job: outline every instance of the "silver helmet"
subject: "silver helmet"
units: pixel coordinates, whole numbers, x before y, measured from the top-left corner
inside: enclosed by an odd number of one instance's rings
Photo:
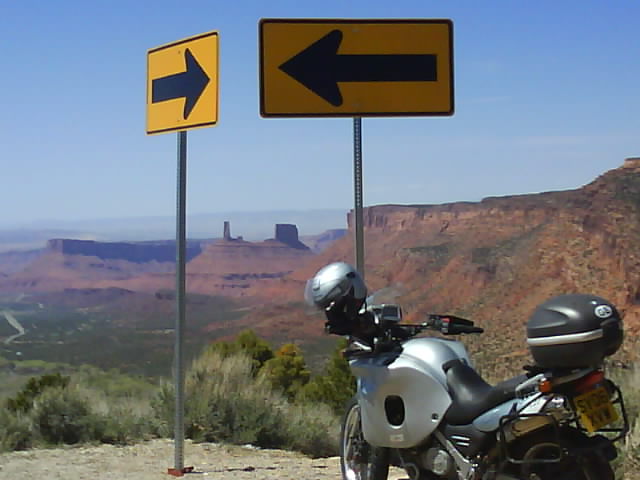
[[[343,300],[346,304],[349,310],[357,312],[366,298],[367,293],[367,289],[362,276],[358,273],[354,267],[344,262],[336,262],[325,266],[318,271],[312,279],[308,280],[305,290],[305,301],[310,305],[322,309],[326,309],[339,300]]]

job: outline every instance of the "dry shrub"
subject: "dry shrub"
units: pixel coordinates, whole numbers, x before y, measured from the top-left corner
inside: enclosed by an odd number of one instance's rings
[[[640,423],[637,418],[632,423],[631,430],[624,444],[619,453],[621,454],[620,464],[618,471],[623,474],[623,478],[626,480],[640,480]]]
[[[607,373],[621,389],[623,395],[630,424],[630,431],[624,440],[617,444],[619,455],[614,464],[617,474],[616,478],[620,478],[626,480],[640,480],[640,370],[636,367],[627,370],[616,368],[610,368]]]
[[[114,394],[108,390],[93,388],[83,389],[85,396],[90,402],[95,423],[95,440],[104,443],[123,445],[133,444],[137,441],[166,435],[167,431],[158,423],[146,394],[138,396],[132,396],[128,397]]]
[[[618,471],[623,474],[624,480],[640,480],[640,370],[635,365],[632,369],[619,372],[615,375],[618,384],[623,392],[624,397],[631,428],[623,444],[619,446],[620,459],[619,462],[620,467]]]
[[[18,450],[23,450],[33,446],[33,435],[30,418],[26,414],[19,412],[15,413],[3,408],[0,411],[0,452]]]
[[[329,406],[321,403],[289,405],[286,427],[289,441],[283,448],[298,451],[313,457],[323,457],[334,456],[338,454],[339,422],[338,418]]]
[[[107,390],[86,387],[72,382],[44,382],[48,377],[33,378],[13,401],[7,401],[7,408],[0,408],[0,450],[15,450],[46,445],[98,442],[117,444],[129,444],[165,433],[157,423],[147,399],[117,395]]]
[[[194,362],[186,375],[185,388],[185,435],[196,441],[223,442],[234,444],[250,444],[265,448],[289,448],[313,455],[336,454],[335,437],[337,420],[328,410],[318,405],[298,406],[290,404],[282,394],[274,389],[268,379],[261,375],[255,375],[251,358],[241,354],[224,357],[217,352],[208,350]],[[165,383],[154,403],[154,407],[161,420],[173,429],[173,388]]]
[[[43,442],[50,444],[74,444],[94,440],[98,434],[99,422],[91,410],[90,404],[87,398],[77,388],[50,388],[43,391],[34,402],[33,408],[30,414],[34,426]]]

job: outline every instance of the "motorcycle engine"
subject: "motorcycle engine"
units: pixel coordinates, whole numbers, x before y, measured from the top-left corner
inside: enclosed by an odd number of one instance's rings
[[[422,466],[428,470],[441,477],[448,478],[454,473],[454,461],[447,451],[434,447],[427,450],[421,454],[420,458]]]

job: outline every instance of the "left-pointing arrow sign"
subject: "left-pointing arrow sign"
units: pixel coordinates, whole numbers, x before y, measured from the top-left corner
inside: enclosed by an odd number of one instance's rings
[[[155,79],[152,82],[152,103],[157,103],[180,98],[185,98],[183,117],[185,121],[189,116],[203,92],[209,83],[210,79],[188,48],[184,52],[186,71],[179,73]]]
[[[343,104],[342,95],[338,86],[339,82],[437,82],[437,56],[432,54],[338,54],[343,36],[342,30],[335,29],[279,66],[281,70],[337,108]]]

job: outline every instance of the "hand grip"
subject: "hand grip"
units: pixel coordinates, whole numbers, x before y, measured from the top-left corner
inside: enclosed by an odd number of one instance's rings
[[[430,314],[426,323],[427,327],[437,330],[446,335],[453,335],[467,333],[483,333],[485,330],[479,327],[475,327],[473,321],[451,315],[446,315]]]

